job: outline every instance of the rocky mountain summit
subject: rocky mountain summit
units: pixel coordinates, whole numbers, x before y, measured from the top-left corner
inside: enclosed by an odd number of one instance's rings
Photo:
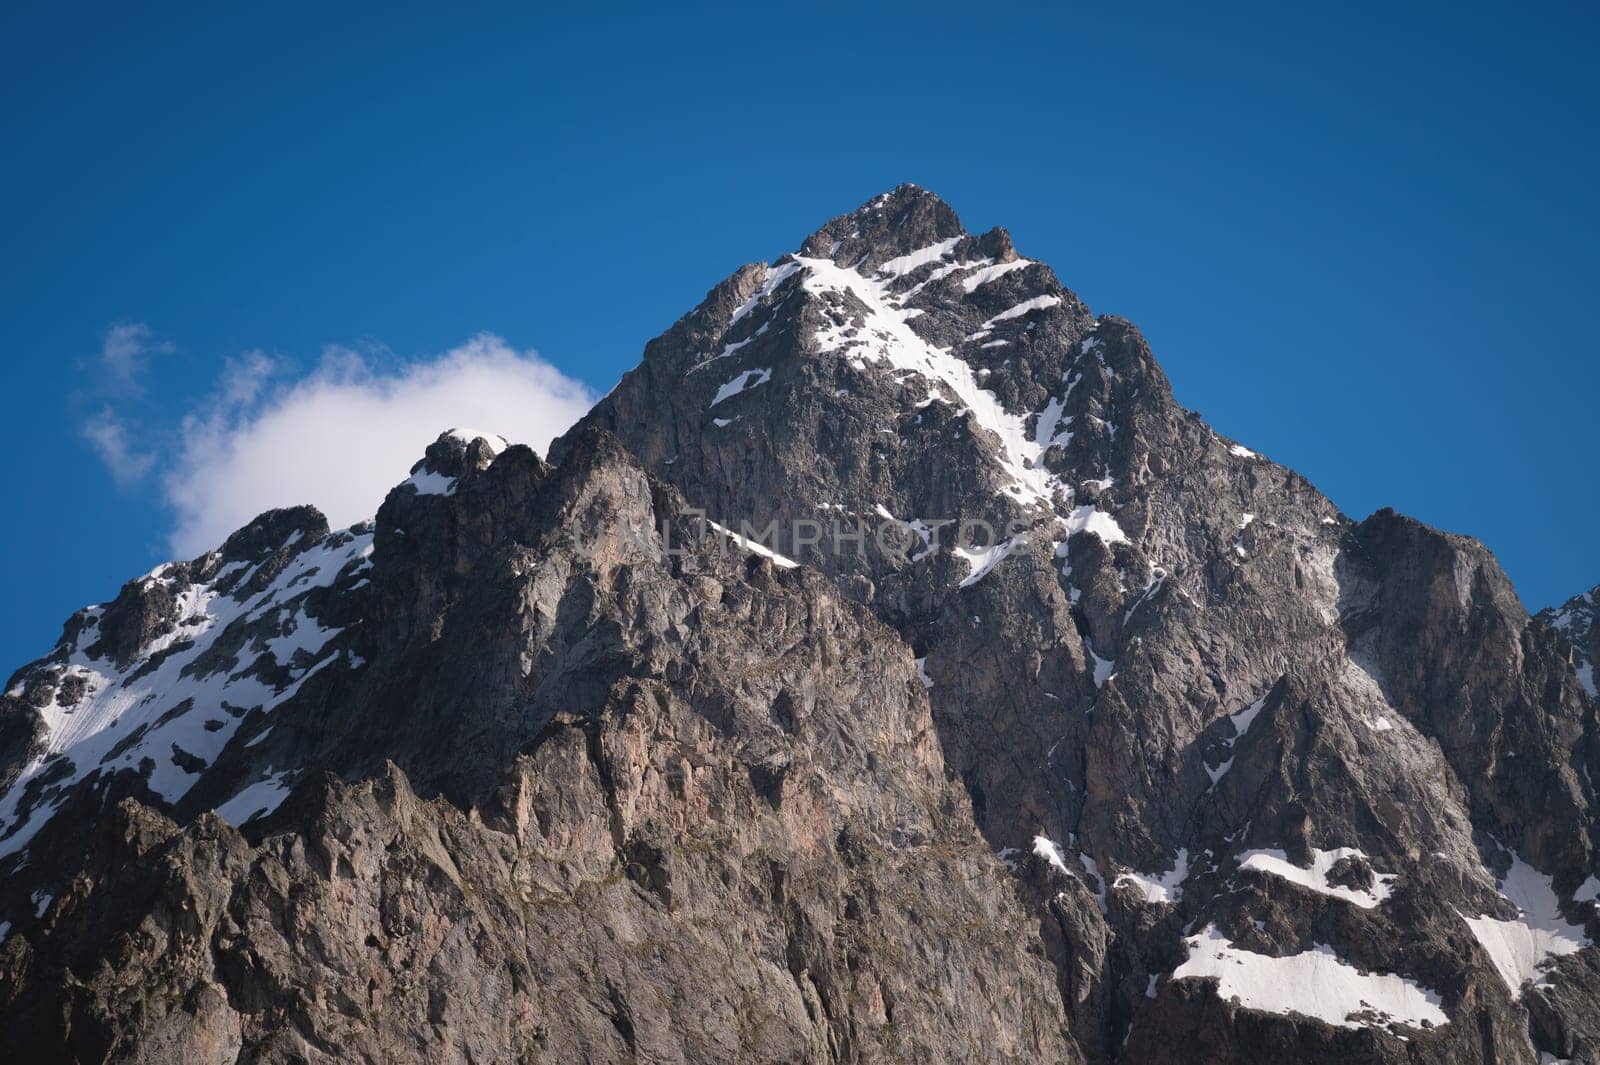
[[[1000,229],[972,235],[934,194],[905,185],[829,223],[780,260],[742,267],[645,349],[644,358],[545,459],[484,432],[442,434],[368,524],[334,532],[312,508],[266,513],[203,558],[165,565],[70,619],[55,650],[11,678],[0,717],[0,1024],[23,1061],[826,1062],[1600,1062],[1600,734],[1593,683],[1595,592],[1531,619],[1487,549],[1386,510],[1355,522],[1303,480],[1183,410],[1135,327],[1094,313]]]

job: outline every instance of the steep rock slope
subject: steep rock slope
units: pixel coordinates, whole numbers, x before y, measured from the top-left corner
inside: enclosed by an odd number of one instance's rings
[[[56,653],[18,677],[6,714],[36,723],[21,779],[43,781],[32,819],[7,822],[13,849],[0,898],[12,925],[0,950],[0,1004],[9,1046],[35,1061],[708,1061],[1075,1060],[1048,962],[1003,865],[980,841],[964,794],[947,780],[909,649],[819,575],[703,544],[672,558],[651,530],[675,527],[680,551],[700,530],[677,521],[678,500],[603,435],[554,472],[527,450],[443,438],[380,512],[373,531],[327,534],[313,512],[269,513],[218,553],[130,584],[114,607],[75,618]],[[329,631],[314,663],[242,715],[208,766],[178,765],[187,787],[158,793],[170,727],[138,729],[189,687],[177,659],[210,662],[205,677],[264,672],[290,623]],[[131,758],[89,761],[107,742],[65,737],[55,722],[64,677],[89,672],[79,705],[117,687],[110,631],[131,632],[126,658],[153,660],[184,639],[143,708],[103,727],[128,738]],[[353,558],[320,585],[283,578],[321,555]],[[340,591],[340,610],[305,599],[300,584]],[[207,601],[212,628],[168,602]],[[227,585],[240,561],[266,569]]]
[[[1043,265],[1020,258],[1004,230],[972,236],[937,196],[907,185],[818,230],[792,255],[739,270],[646,350],[645,358],[586,420],[610,430],[721,525],[777,532],[773,547],[828,572],[905,636],[923,660],[938,730],[996,851],[1050,854],[1052,941],[1077,1040],[1091,1056],[1159,1059],[1178,1025],[1220,1057],[1247,1053],[1225,1031],[1299,1054],[1443,1055],[1450,1060],[1532,1060],[1535,1048],[1562,1056],[1598,1053],[1584,1012],[1562,996],[1592,994],[1594,953],[1566,954],[1591,940],[1595,915],[1581,888],[1595,867],[1594,716],[1579,673],[1524,609],[1482,546],[1385,512],[1356,524],[1298,476],[1221,437],[1176,403],[1145,342],[1127,321],[1093,316]],[[1206,941],[1267,975],[1274,959],[1314,956],[1424,986],[1450,1019],[1406,1044],[1377,1011],[1350,1030],[1303,1022],[1304,1004],[1240,995],[1241,1012],[1175,973]],[[910,537],[834,542],[795,522],[836,516],[879,526],[890,516],[911,526]],[[953,542],[957,522],[980,519],[1008,534],[994,547]],[[1523,869],[1535,879],[1546,927],[1508,887]],[[1336,883],[1383,885],[1381,905],[1356,905]]]

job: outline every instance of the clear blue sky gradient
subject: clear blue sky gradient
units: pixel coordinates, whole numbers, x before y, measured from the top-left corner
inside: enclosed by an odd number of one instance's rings
[[[143,321],[175,348],[152,359],[145,417],[174,419],[212,387],[223,358],[258,348],[312,364],[325,344],[380,341],[402,356],[433,354],[489,329],[605,391],[653,337],[739,264],[788,251],[821,222],[904,180],[940,192],[975,230],[1005,224],[1025,255],[1045,260],[1097,311],[1128,315],[1145,330],[1183,400],[1225,433],[1304,473],[1355,517],[1386,504],[1490,544],[1534,609],[1600,582],[1595,464],[1599,93],[1594,5],[1475,13],[1460,8],[1266,4],[1249,8],[921,4],[890,9],[799,4],[549,14],[535,4],[446,17],[384,7],[264,5],[229,15],[211,4],[147,15],[143,5],[9,5],[0,17],[0,214],[6,508],[0,674],[49,648],[67,614],[162,560],[169,523],[155,484],[119,492],[78,436],[94,392],[83,365],[114,322]]]

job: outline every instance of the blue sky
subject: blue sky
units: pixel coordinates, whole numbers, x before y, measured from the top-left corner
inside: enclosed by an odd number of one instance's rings
[[[1600,87],[1590,55],[1598,18],[1578,6],[1475,12],[1452,6],[1255,7],[924,5],[887,8],[811,4],[548,14],[528,5],[442,16],[387,7],[271,5],[228,14],[213,6],[75,5],[0,14],[0,222],[6,418],[0,419],[10,503],[0,561],[9,599],[0,627],[6,670],[48,649],[68,613],[166,558],[183,518],[170,486],[249,417],[224,396],[259,358],[273,390],[404,380],[485,332],[504,339],[504,359],[535,350],[563,374],[604,392],[653,337],[740,263],[788,251],[821,222],[904,180],[940,192],[975,230],[1000,224],[1099,311],[1127,315],[1143,327],[1182,399],[1222,431],[1301,471],[1356,517],[1385,504],[1489,543],[1534,608],[1597,583],[1595,441]],[[85,435],[110,426],[127,462],[120,485]]]

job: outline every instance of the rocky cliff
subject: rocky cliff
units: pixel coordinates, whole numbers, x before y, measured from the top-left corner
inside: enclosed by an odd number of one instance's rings
[[[267,513],[206,557],[165,566],[70,620],[54,652],[15,675],[0,706],[0,1024],[29,1061],[527,1061],[1600,1062],[1600,900],[1593,594],[1532,620],[1484,547],[1386,511],[1354,522],[1305,481],[1184,411],[1135,327],[1091,312],[1001,229],[975,235],[932,193],[905,185],[822,227],[789,256],[741,268],[645,350],[643,361],[548,456],[473,432],[443,434],[369,524],[335,532],[311,509]]]

